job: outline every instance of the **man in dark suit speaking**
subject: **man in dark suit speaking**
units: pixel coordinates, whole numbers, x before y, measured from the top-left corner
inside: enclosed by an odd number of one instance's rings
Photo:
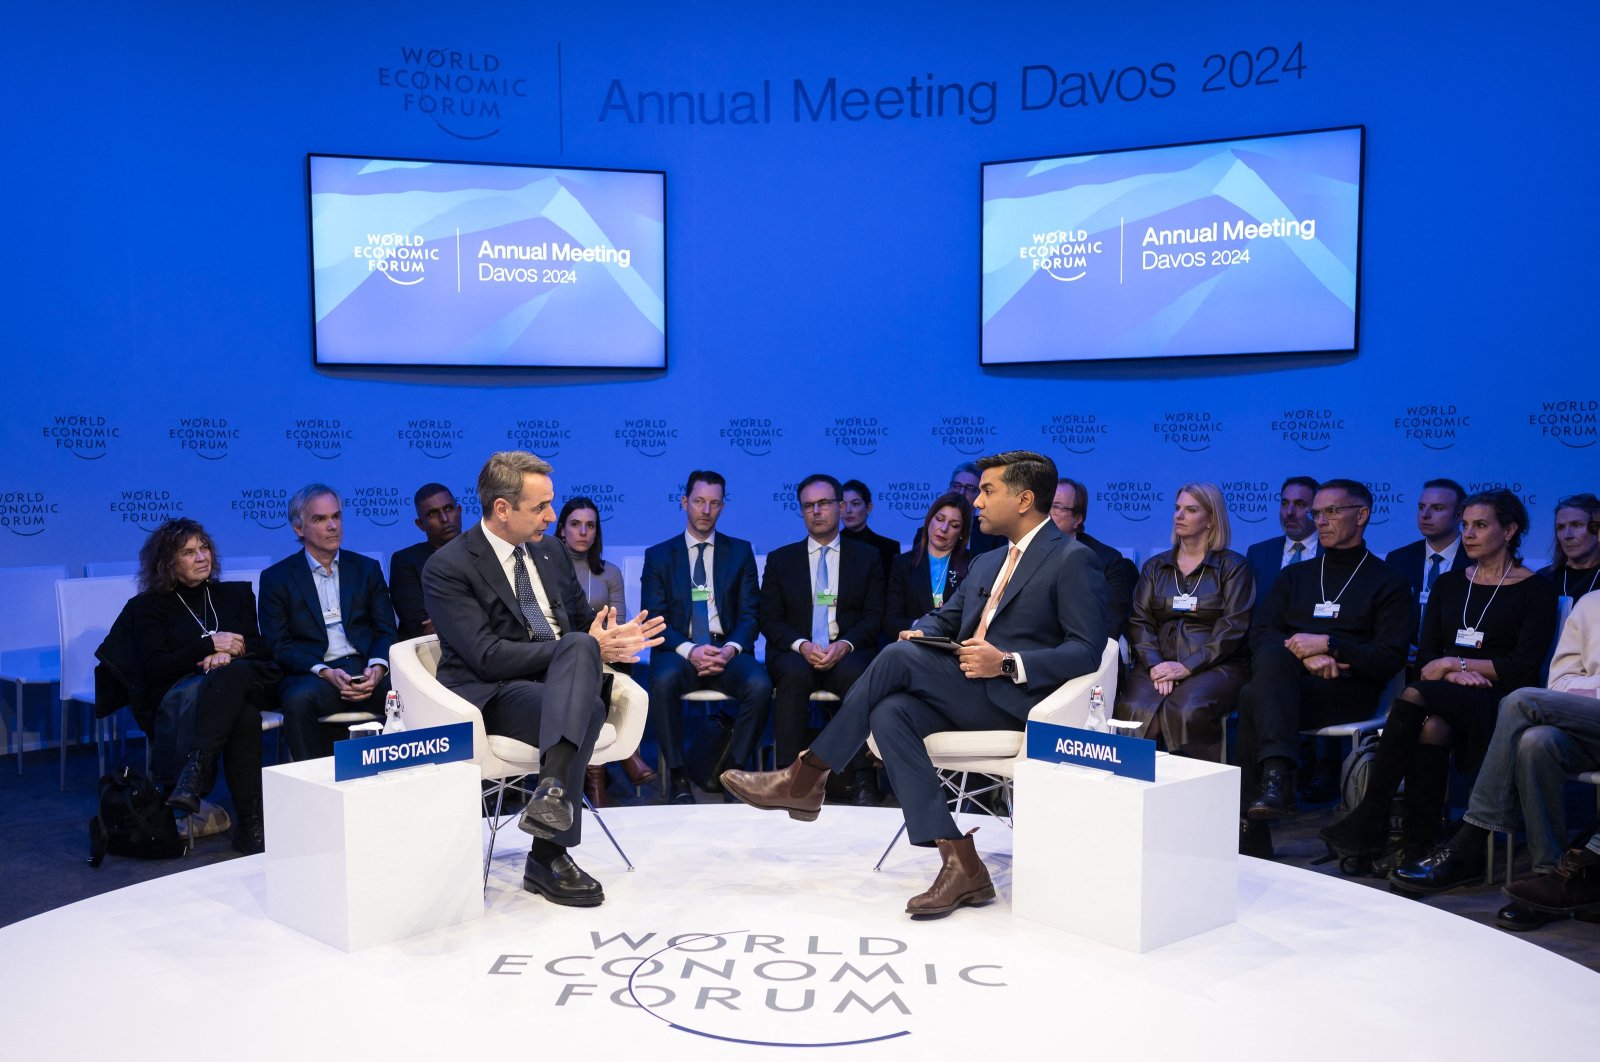
[[[263,570],[259,583],[260,632],[285,674],[280,684],[283,737],[296,761],[332,755],[333,727],[323,728],[317,720],[341,711],[364,711],[381,715],[389,686],[387,656],[397,631],[390,596],[377,561],[342,549],[342,503],[335,490],[318,482],[302,488],[289,500],[287,518],[305,548]]]
[[[980,459],[981,480],[975,506],[982,528],[1009,545],[973,559],[967,578],[939,610],[921,619],[882,652],[845,697],[838,713],[812,746],[785,770],[764,773],[728,772],[722,778],[727,789],[752,807],[788,811],[792,819],[813,820],[819,813],[829,770],[850,762],[871,734],[875,737],[906,820],[911,843],[940,849],[943,864],[931,888],[908,901],[907,912],[915,916],[943,916],[961,905],[985,903],[995,895],[987,869],[977,856],[970,832],[963,836],[956,826],[923,741],[928,734],[946,730],[1023,730],[1030,709],[1065,681],[1097,670],[1108,641],[1105,578],[1093,550],[1062,535],[1048,517],[1058,475],[1053,461],[1035,452],[1014,451]],[[928,635],[960,641],[958,652],[913,642]]]
[[[524,888],[565,906],[596,906],[604,900],[601,885],[577,866],[566,852],[580,840],[578,801],[585,771],[608,710],[602,696],[602,663],[630,662],[645,646],[659,644],[660,621],[647,621],[643,613],[626,623],[609,608],[592,614],[560,542],[543,536],[555,517],[550,465],[529,452],[509,451],[494,453],[480,472],[477,486],[483,520],[440,548],[423,568],[423,596],[440,641],[439,681],[482,710],[486,731],[534,745],[540,750],[541,776],[519,823],[534,838],[524,871]]]

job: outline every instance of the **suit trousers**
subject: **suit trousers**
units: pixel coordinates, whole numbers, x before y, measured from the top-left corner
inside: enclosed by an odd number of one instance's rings
[[[767,666],[774,688],[773,707],[776,750],[776,766],[781,769],[791,763],[805,748],[811,693],[821,691],[830,692],[843,699],[865,671],[872,658],[871,652],[857,649],[848,653],[830,669],[820,671],[812,668],[800,653],[788,650],[775,653],[770,650]],[[841,762],[839,770],[846,766]]]
[[[387,671],[370,696],[360,701],[344,701],[332,684],[317,675],[311,673],[284,676],[279,687],[283,720],[283,737],[292,758],[297,761],[332,756],[334,742],[347,737],[347,727],[342,724],[323,725],[317,721],[320,717],[343,712],[370,712],[382,720],[385,698],[391,686]],[[350,656],[325,663],[354,676],[360,675],[368,665],[362,657]]]
[[[985,683],[1004,679],[977,680],[965,678],[953,653],[899,641],[884,648],[845,697],[839,711],[811,748],[830,767],[843,766],[858,754],[870,733],[875,738],[906,821],[908,839],[917,846],[932,846],[935,840],[961,837],[923,740],[931,733],[942,731],[1023,730],[1027,721],[994,704],[986,694]]]
[[[731,766],[743,768],[750,765],[771,710],[772,684],[762,666],[746,652],[737,653],[720,674],[701,678],[688,661],[677,653],[656,650],[650,661],[649,716],[665,762],[670,770],[684,767],[684,714],[682,698],[691,691],[712,690],[732,698],[738,705],[731,748]]]
[[[1250,679],[1239,692],[1239,732],[1243,790],[1247,800],[1254,799],[1253,789],[1259,781],[1259,766],[1269,758],[1298,759],[1300,730],[1371,718],[1382,692],[1382,686],[1345,673],[1335,679],[1323,679],[1308,672],[1300,659],[1282,645],[1272,645],[1252,655]]]
[[[609,708],[602,699],[602,663],[597,641],[585,632],[573,632],[562,637],[543,677],[507,680],[482,711],[487,733],[506,736],[546,750],[565,740],[578,750],[561,781],[573,805],[573,826],[552,838],[553,843],[569,848],[580,843],[583,778]]]

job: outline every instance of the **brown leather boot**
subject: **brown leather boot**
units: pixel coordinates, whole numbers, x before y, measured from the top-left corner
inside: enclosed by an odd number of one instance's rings
[[[586,796],[591,804],[596,808],[608,806],[606,798],[608,778],[605,766],[590,765],[586,768],[584,790]]]
[[[992,901],[995,893],[987,868],[977,855],[972,837],[976,827],[961,838],[954,840],[940,838],[935,841],[943,860],[941,868],[929,890],[908,900],[906,912],[914,916],[944,916],[962,905],[979,905]]]
[[[787,811],[791,818],[802,821],[815,821],[824,802],[826,780],[831,771],[807,749],[801,753],[792,764],[780,771],[752,772],[729,770],[722,773],[721,780],[724,789],[746,804],[759,809]]]
[[[637,751],[633,755],[621,762],[621,766],[630,783],[637,787],[642,787],[655,781],[658,777],[657,771],[648,764]]]

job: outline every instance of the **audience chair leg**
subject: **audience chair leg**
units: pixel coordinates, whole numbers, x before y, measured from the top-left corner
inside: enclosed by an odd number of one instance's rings
[[[906,828],[903,821],[900,826],[876,863],[873,868],[875,872],[880,871],[883,863],[904,833]]]
[[[583,801],[592,816],[601,827],[607,838],[624,861],[628,872],[633,872],[635,868],[631,861],[611,832],[602,817],[585,794]]]

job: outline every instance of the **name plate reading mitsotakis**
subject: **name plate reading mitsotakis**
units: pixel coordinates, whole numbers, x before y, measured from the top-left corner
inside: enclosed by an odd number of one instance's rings
[[[334,743],[335,783],[372,776],[388,771],[428,764],[439,764],[473,759],[472,724],[464,722],[367,738],[345,740]]]
[[[1119,776],[1150,782],[1155,781],[1155,761],[1156,743],[1151,740],[1030,721],[1026,729],[1027,758],[1049,762],[1066,763],[1108,771]]]

